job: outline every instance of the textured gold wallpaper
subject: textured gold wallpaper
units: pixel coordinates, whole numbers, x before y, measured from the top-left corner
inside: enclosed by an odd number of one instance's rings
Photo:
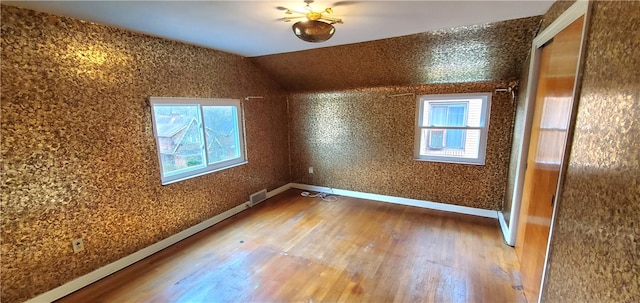
[[[244,57],[133,33],[113,28],[2,5],[1,44],[1,204],[2,302],[18,302],[35,296],[177,233],[248,200],[249,194],[263,188],[273,189],[289,182],[286,96],[273,81]],[[170,96],[240,98],[247,95],[258,95],[264,98],[244,102],[249,164],[161,187],[149,106],[145,100],[150,96]],[[84,237],[85,251],[75,254],[71,250],[71,239]]]
[[[568,169],[558,208],[551,244],[548,277],[542,297],[544,302],[640,302],[640,79],[640,1],[594,1],[589,31],[582,88]]]
[[[541,32],[554,22],[559,16],[576,2],[576,0],[556,0],[548,10],[542,17],[542,19],[539,32]]]
[[[492,99],[486,157],[486,165],[482,166],[418,161],[413,161],[414,139],[414,126],[416,114],[416,96],[388,98],[390,94],[414,92],[418,95],[444,93],[492,92],[496,88],[504,88],[509,84],[505,82],[486,82],[480,83],[425,85],[401,87],[383,87],[326,92],[293,94],[289,101],[291,153],[291,170],[293,182],[432,201],[465,206],[496,210],[501,207],[504,194],[511,139],[510,135],[513,121],[513,105],[509,93],[495,93]],[[308,174],[308,166],[314,166],[314,174]]]
[[[418,94],[480,92],[507,86],[507,80],[517,79],[540,17],[527,18],[318,50],[247,59],[238,56],[103,26],[2,5],[1,100],[2,298],[6,303],[25,300],[112,262],[246,201],[250,193],[262,188],[272,189],[291,181],[489,209],[499,209],[504,196],[514,107],[507,93],[493,94],[486,166],[477,166],[413,161],[413,138],[416,101],[414,97],[386,98],[388,94],[411,92]],[[249,94],[266,97],[244,102],[249,164],[166,186],[161,186],[150,118],[148,96],[172,96],[240,98]],[[70,239],[84,237],[86,251],[72,254]],[[295,62],[304,62],[318,72],[300,74]],[[279,87],[297,91],[325,90],[321,92],[290,94]],[[315,166],[315,174],[309,175],[306,168]]]
[[[463,83],[519,79],[521,72],[522,64],[526,57],[540,20],[539,16],[481,25],[470,26],[347,45],[251,58],[257,65],[268,73],[285,88],[297,92],[325,90],[330,91],[363,87],[444,83]]]

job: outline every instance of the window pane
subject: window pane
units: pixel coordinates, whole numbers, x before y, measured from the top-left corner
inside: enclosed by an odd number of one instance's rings
[[[447,126],[447,106],[437,105],[432,105],[431,112],[431,116],[430,125],[433,126]]]
[[[441,130],[423,129],[421,137],[430,144],[421,146],[420,155],[427,156],[436,156],[453,157],[474,159],[478,157],[481,135],[481,130],[457,130],[451,129]],[[455,135],[462,137],[462,142],[455,146],[447,145],[451,142],[449,140],[456,141]],[[442,138],[443,133],[445,138],[446,144],[443,146],[437,146],[437,138]]]
[[[425,126],[467,126],[466,116],[467,108],[467,103],[453,103],[449,104],[437,103],[432,103],[429,106],[428,114],[429,112],[429,121]]]
[[[201,128],[201,120],[200,109],[198,105],[153,105],[157,138],[163,176],[169,176],[205,167],[204,159],[203,140]]]
[[[447,130],[446,133],[446,148],[451,148],[460,149],[464,147],[464,130]]]
[[[418,120],[415,147],[415,159],[429,161],[484,165],[491,97],[491,93],[474,93],[472,94],[430,95],[422,95],[418,100]]]
[[[465,118],[466,106],[450,106],[449,109],[449,113],[448,117],[447,126],[465,126]]]
[[[430,148],[439,149],[443,147],[444,131],[442,130],[428,130],[429,134],[429,146]]]
[[[205,128],[207,147],[206,149],[209,161],[209,164],[237,158],[241,156],[240,144],[239,140],[238,117],[237,106],[203,106]]]
[[[481,99],[469,99],[468,101],[467,126],[472,127],[484,127],[486,122],[485,121],[485,115],[486,115],[484,106],[485,102]]]

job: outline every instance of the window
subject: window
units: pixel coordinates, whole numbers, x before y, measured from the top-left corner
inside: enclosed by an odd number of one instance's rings
[[[491,97],[491,93],[477,93],[475,94],[425,95],[418,97],[415,148],[415,159],[425,161],[461,163],[468,164],[484,165]]]
[[[240,104],[240,100],[217,99],[176,98],[150,97],[152,113],[153,128],[160,162],[161,180],[164,185],[246,163]]]
[[[429,103],[429,121],[432,121],[432,125],[445,126],[456,126],[461,127],[465,126],[468,103]],[[447,130],[443,129],[432,129],[426,133],[429,135],[428,146],[429,149],[441,149],[445,148],[450,149],[464,149],[464,141],[465,143],[464,131],[459,129],[451,129]]]

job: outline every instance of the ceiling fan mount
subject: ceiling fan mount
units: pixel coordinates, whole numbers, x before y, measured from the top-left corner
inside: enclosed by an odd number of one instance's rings
[[[296,19],[303,19],[303,21],[309,20],[312,21],[320,21],[325,22],[331,24],[343,24],[342,18],[336,18],[328,16],[327,15],[333,14],[333,10],[330,6],[321,11],[316,11],[310,6],[315,0],[303,0],[306,4],[304,8],[306,12],[300,11],[293,9],[286,8],[285,14],[290,15],[296,15],[294,16],[285,16],[283,20],[286,22],[290,22]]]
[[[316,11],[310,6],[315,0],[303,0],[306,4],[304,8],[305,11],[300,11],[293,9],[285,8],[285,15],[295,15],[293,16],[286,16],[283,18],[284,22],[290,22],[296,19],[304,19],[301,21],[308,21],[306,20],[315,21],[320,21],[331,24],[342,24],[343,22],[341,18],[336,18],[328,16],[327,15],[333,14],[333,10],[330,6],[321,11]]]
[[[303,0],[306,4],[304,8],[305,11],[299,11],[294,9],[284,8],[286,16],[283,18],[284,22],[290,22],[296,19],[301,19],[292,25],[292,29],[295,35],[300,39],[309,42],[322,42],[331,38],[335,32],[335,28],[332,24],[343,24],[343,19],[326,16],[333,13],[333,9],[328,7],[321,11],[316,11],[310,6],[315,0]]]

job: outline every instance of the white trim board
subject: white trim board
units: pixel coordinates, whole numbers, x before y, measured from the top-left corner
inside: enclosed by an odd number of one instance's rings
[[[506,224],[506,220],[502,211],[498,211],[498,218],[505,243],[510,246],[515,246],[515,243],[512,243],[511,240],[510,236],[510,232],[507,222]]]
[[[104,266],[53,289],[26,301],[28,303],[52,302],[70,294],[133,264],[162,250],[201,231],[222,221],[251,207],[248,200],[244,203],[180,232],[151,245],[136,252]],[[286,184],[267,193],[267,198],[270,198],[285,191],[290,188],[290,184]]]
[[[291,188],[329,193],[339,195],[372,200],[391,203],[443,211],[470,215],[498,219],[498,211],[494,210],[489,210],[434,202],[429,201],[390,196],[346,190],[295,183],[290,183]]]

